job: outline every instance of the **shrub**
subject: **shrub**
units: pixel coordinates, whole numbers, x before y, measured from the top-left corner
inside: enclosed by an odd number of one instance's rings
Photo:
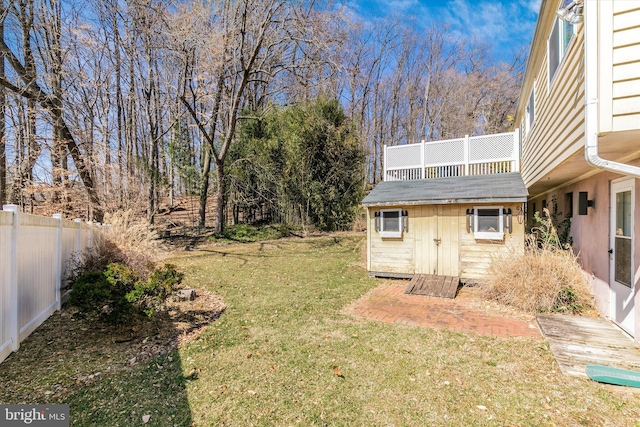
[[[165,300],[182,280],[183,274],[177,271],[174,265],[168,264],[154,270],[148,279],[141,278],[133,271],[125,265],[117,263],[111,263],[100,273],[86,273],[74,282],[70,296],[69,302],[83,311],[98,314],[103,321],[113,325],[132,323],[136,318],[144,314],[148,317],[161,308]]]
[[[484,295],[489,298],[531,313],[540,312],[566,312],[577,313],[595,309],[587,280],[575,255],[569,245],[561,243],[547,210],[546,218],[541,218],[536,212],[536,219],[541,225],[531,230],[535,233],[528,235],[524,255],[492,259],[489,276],[481,285]]]
[[[278,226],[272,225],[261,227],[245,224],[237,224],[227,227],[225,227],[223,231],[213,236],[213,240],[228,240],[245,243],[262,241],[267,240],[273,240],[292,235],[292,228],[284,223]]]
[[[145,220],[135,216],[132,210],[111,213],[105,215],[105,225],[101,230],[102,237],[97,240],[93,248],[70,260],[70,264],[65,267],[65,276],[68,283],[76,283],[80,277],[87,273],[102,273],[109,264],[123,264],[138,276],[145,278],[151,274],[154,263],[162,257],[164,250],[158,235]]]

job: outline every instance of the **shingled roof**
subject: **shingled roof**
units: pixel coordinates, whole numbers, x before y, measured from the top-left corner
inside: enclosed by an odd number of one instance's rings
[[[409,205],[472,203],[509,202],[526,202],[528,194],[520,173],[500,173],[502,174],[479,175],[418,180],[380,182],[364,199],[362,203],[365,206],[386,206]]]

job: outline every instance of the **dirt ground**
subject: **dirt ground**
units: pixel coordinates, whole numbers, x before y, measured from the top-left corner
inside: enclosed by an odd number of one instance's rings
[[[167,353],[185,343],[196,339],[209,324],[219,318],[225,309],[225,303],[218,295],[202,290],[196,290],[197,297],[194,301],[167,302],[165,310],[154,315],[152,319],[134,327],[120,328],[108,327],[68,306],[55,313],[22,343],[19,350],[8,357],[0,366],[0,403],[26,403],[55,401],[65,394],[128,368],[142,361]]]

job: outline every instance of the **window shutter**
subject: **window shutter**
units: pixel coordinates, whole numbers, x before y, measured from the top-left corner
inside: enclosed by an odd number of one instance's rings
[[[375,231],[378,232],[380,231],[380,212],[378,211],[379,212],[375,212],[374,216],[375,218],[374,223],[375,221]]]
[[[408,211],[404,210],[403,212],[402,210],[402,217],[403,231],[408,232],[409,230]]]

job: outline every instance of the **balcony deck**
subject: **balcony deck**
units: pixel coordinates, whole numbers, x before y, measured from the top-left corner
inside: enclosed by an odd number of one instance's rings
[[[514,132],[454,139],[393,146],[385,146],[384,155],[384,181],[425,179],[516,172],[520,171],[519,159],[520,155],[520,135],[517,128]]]

